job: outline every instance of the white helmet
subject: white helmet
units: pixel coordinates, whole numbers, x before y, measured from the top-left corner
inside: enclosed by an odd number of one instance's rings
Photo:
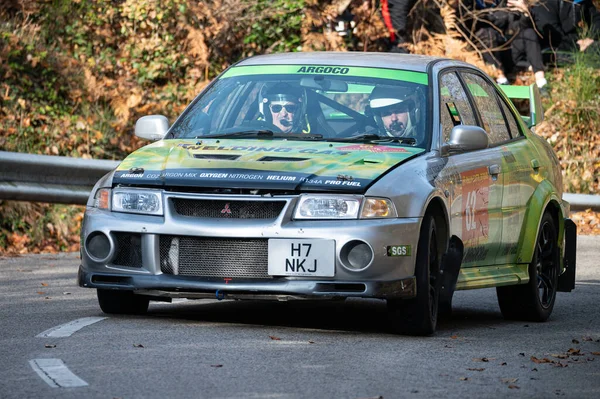
[[[381,130],[385,131],[385,133],[391,136],[398,136],[405,137],[414,134],[415,118],[415,103],[413,95],[407,87],[391,86],[377,86],[372,91],[369,98],[369,106],[376,121]],[[382,118],[384,114],[392,109],[400,112],[407,111],[409,116],[406,126],[399,126],[397,130],[391,131],[385,127]]]

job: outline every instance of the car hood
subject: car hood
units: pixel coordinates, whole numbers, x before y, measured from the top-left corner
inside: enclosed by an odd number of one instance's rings
[[[362,193],[376,179],[401,162],[424,151],[423,149],[392,144],[387,145],[273,140],[203,139],[199,140],[162,140],[139,149],[126,158],[115,171],[113,184],[153,186],[272,189],[281,190],[339,191],[351,193]]]

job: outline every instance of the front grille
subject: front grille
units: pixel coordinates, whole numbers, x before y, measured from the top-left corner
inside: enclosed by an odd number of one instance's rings
[[[193,199],[173,198],[172,200],[176,213],[183,216],[191,217],[241,219],[276,219],[283,209],[285,205],[285,201],[235,201],[215,200],[205,199],[201,200]]]
[[[116,253],[112,263],[119,266],[136,267],[142,267],[141,244],[141,234],[119,233],[114,233],[116,245]]]
[[[160,236],[160,257],[161,271],[166,274],[190,276],[211,277],[251,278],[266,279],[271,278],[268,274],[268,239],[238,239],[166,236]]]

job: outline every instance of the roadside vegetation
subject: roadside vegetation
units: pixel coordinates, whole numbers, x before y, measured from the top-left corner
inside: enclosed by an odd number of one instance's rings
[[[173,120],[205,85],[226,67],[242,58],[256,54],[290,51],[326,50],[353,51],[384,51],[387,35],[375,1],[349,0],[215,0],[210,2],[178,0],[52,0],[4,0],[0,12],[0,150],[101,159],[119,159],[144,144],[132,135],[135,119],[146,114],[164,114]],[[553,144],[563,166],[566,192],[600,194],[600,54],[576,54],[573,65],[554,69],[548,74],[551,87],[550,97],[545,100],[546,120],[536,131]],[[83,208],[75,206],[0,201],[0,253],[76,250]],[[455,30],[455,17],[446,0],[423,0],[413,11],[415,22],[410,52],[446,56],[471,62],[485,69],[479,54],[468,47]],[[580,231],[587,232],[600,231],[599,215],[589,212],[581,216]],[[345,11],[353,16],[354,26],[348,28],[343,36],[336,33],[334,22]],[[534,81],[526,73],[519,78],[524,85]]]

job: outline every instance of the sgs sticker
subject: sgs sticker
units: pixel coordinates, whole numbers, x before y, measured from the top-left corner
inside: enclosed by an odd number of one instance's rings
[[[387,246],[387,256],[411,256],[411,246],[409,245],[397,245],[393,246]]]

